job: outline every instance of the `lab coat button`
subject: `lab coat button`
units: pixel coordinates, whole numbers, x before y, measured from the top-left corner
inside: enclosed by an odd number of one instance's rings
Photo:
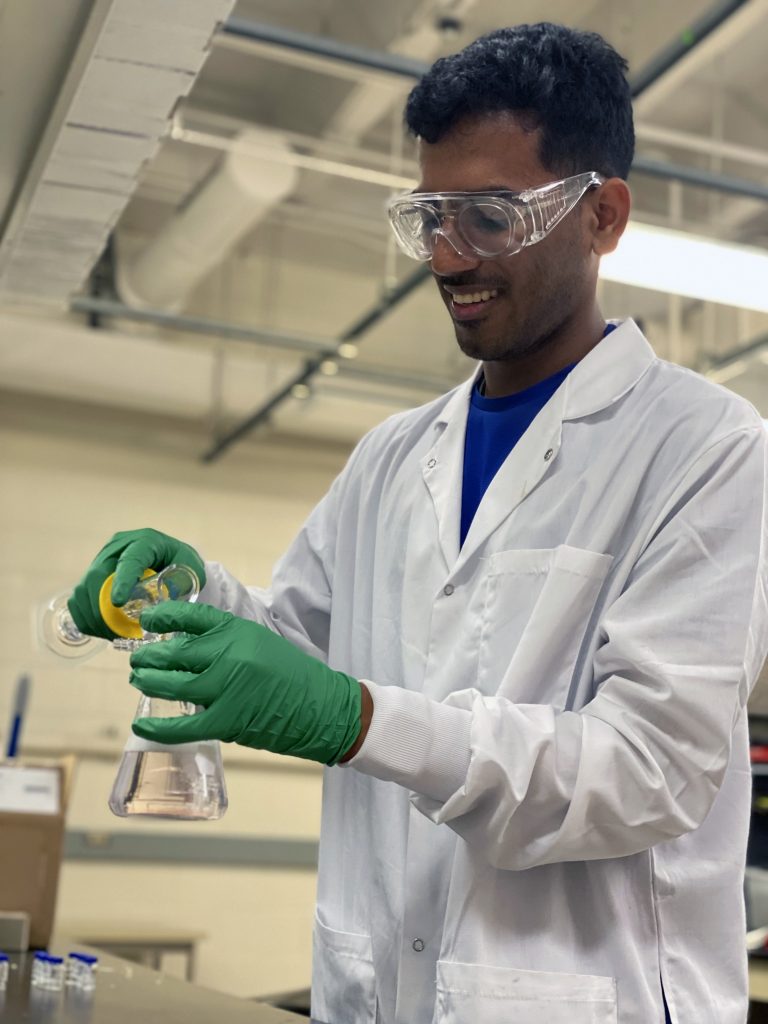
[[[427,463],[427,468],[431,469],[432,468],[437,464],[437,460],[435,458],[431,458]]]
[[[454,592],[455,588],[452,584],[448,584],[443,588],[443,592],[445,596],[451,596]]]
[[[553,449],[549,448],[546,452],[544,456],[545,461],[549,461],[553,455],[554,453]]]
[[[418,938],[412,942],[412,947],[416,952],[420,952],[424,950],[425,946],[424,941]]]

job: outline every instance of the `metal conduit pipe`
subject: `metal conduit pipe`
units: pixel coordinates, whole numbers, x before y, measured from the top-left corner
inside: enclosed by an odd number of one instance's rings
[[[170,329],[207,336],[247,342],[265,347],[276,348],[320,357],[325,354],[333,342],[301,335],[288,335],[281,332],[243,327],[225,321],[179,314],[160,309],[138,308],[116,301],[94,297],[74,297],[70,303],[70,310],[77,313],[149,323]]]
[[[677,180],[692,185],[726,193],[764,200],[768,200],[768,187],[757,182],[689,166],[666,163],[643,157],[636,157],[631,168],[632,173],[643,174],[668,180]]]
[[[270,398],[239,424],[220,438],[216,442],[202,457],[202,461],[207,463],[214,460],[236,441],[267,420],[272,413],[283,401],[289,397],[297,386],[306,385],[319,370],[324,359],[336,359],[340,345],[352,342],[357,339],[423,282],[431,273],[427,267],[421,265],[417,270],[401,282],[376,305],[351,325],[339,339],[336,347],[330,347],[322,357],[309,360],[300,372]]]
[[[280,332],[243,327],[224,321],[201,317],[176,314],[157,309],[137,309],[114,300],[83,296],[74,298],[70,304],[70,311],[98,318],[122,319],[143,323],[150,323],[167,329],[214,338],[240,341],[261,347],[303,354],[320,363],[327,358],[337,359],[340,342],[303,335],[291,335]],[[370,364],[362,366],[341,357],[338,362],[340,377],[391,387],[429,391],[441,394],[455,386],[456,382],[447,378],[394,372],[385,367]],[[361,320],[344,334],[345,339],[351,341],[364,326]]]
[[[731,351],[725,356],[706,359],[701,366],[701,372],[707,374],[725,368],[734,363],[768,350],[768,334],[762,334],[750,342]]]
[[[665,47],[636,75],[630,77],[630,87],[633,98],[638,96],[651,86],[683,58],[688,53],[714,32],[740,8],[751,0],[722,0],[706,11],[687,28],[682,31]]]
[[[225,22],[221,30],[223,34],[247,39],[273,47],[302,52],[328,60],[417,80],[428,70],[428,64],[395,53],[381,52],[345,43],[335,39],[300,32],[273,25],[250,21],[239,17],[232,17]]]

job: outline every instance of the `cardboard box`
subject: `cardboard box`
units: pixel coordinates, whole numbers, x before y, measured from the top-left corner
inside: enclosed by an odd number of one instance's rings
[[[47,948],[52,933],[63,845],[66,809],[74,762],[70,759],[56,762],[0,762],[0,911],[25,912],[30,918],[30,948]]]

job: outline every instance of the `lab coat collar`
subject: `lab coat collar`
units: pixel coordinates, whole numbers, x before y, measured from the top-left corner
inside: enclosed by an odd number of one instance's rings
[[[652,349],[634,322],[626,319],[583,358],[537,416],[492,480],[478,509],[463,546],[459,542],[464,440],[471,390],[481,368],[453,393],[435,423],[438,433],[435,443],[423,460],[422,473],[435,507],[440,545],[448,569],[457,570],[483,543],[505,518],[511,514],[551,469],[559,454],[563,422],[592,414],[611,405],[634,386],[655,359]]]
[[[562,420],[572,420],[593,414],[609,406],[626,394],[640,379],[656,357],[651,347],[635,322],[631,318],[623,321],[609,321],[617,327],[583,358],[571,372],[565,382],[565,401]],[[435,426],[446,426],[456,415],[465,419],[472,389],[483,368],[479,365],[472,377],[457,388],[435,422]]]

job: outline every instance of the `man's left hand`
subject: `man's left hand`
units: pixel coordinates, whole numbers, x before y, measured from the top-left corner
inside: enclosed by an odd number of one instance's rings
[[[169,601],[144,611],[140,619],[143,629],[156,633],[177,632],[184,635],[145,645],[131,655],[131,684],[148,696],[200,705],[205,709],[193,716],[137,719],[132,726],[136,734],[151,741],[168,744],[216,739],[335,765],[354,744],[361,730],[361,685],[357,680],[330,668],[265,627],[204,604],[191,604]]]

